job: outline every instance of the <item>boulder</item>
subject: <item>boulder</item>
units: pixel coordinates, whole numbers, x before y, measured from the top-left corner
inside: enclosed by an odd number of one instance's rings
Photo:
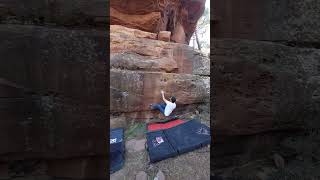
[[[150,110],[150,104],[162,101],[160,91],[162,89],[166,92],[166,96],[174,95],[177,99],[177,106],[176,113],[182,113],[181,109],[190,110],[190,107],[209,102],[210,92],[210,63],[209,58],[186,45],[177,43],[161,41],[153,38],[152,33],[132,29],[127,27],[111,25],[110,30],[110,64],[111,68],[110,73],[110,112],[115,115],[111,123],[114,126],[124,123],[117,123],[116,120],[122,117],[126,117],[130,119],[147,119],[157,117],[156,113]],[[136,31],[140,33],[134,33]]]
[[[149,111],[149,105],[152,103],[156,103],[161,101],[161,97],[160,90],[162,89],[166,92],[167,96],[174,95],[177,99],[177,105],[185,105],[209,102],[210,92],[210,78],[196,75],[184,74],[167,73],[145,72],[140,72],[124,70],[112,69],[110,71],[110,89],[111,93],[110,98],[110,112],[124,112],[145,111]]]
[[[121,28],[118,26],[112,26],[110,28],[110,64],[112,68],[116,68],[132,70],[140,70],[156,72],[167,72],[183,74],[192,74],[208,76],[210,75],[210,62],[209,58],[186,45],[182,44],[160,41],[150,38],[149,33],[145,32],[146,34],[138,36],[133,34],[131,29],[125,27]]]
[[[169,31],[160,31],[158,34],[158,40],[167,41],[165,42],[170,42],[171,32]]]

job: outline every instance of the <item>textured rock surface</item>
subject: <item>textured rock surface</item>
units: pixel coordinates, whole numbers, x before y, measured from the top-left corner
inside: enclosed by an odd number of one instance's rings
[[[27,96],[19,98],[11,98],[1,102],[2,108],[0,112],[2,117],[6,117],[7,121],[2,121],[1,126],[4,130],[0,132],[4,146],[0,147],[1,161],[7,161],[11,158],[19,160],[22,157],[18,154],[28,154],[28,158],[67,158],[79,156],[102,155],[106,155],[105,149],[104,136],[106,134],[103,130],[105,124],[103,107],[81,103],[76,101],[48,96],[37,96],[29,97]],[[14,139],[7,139],[8,135]]]
[[[112,69],[110,72],[111,96],[110,101],[110,112],[123,112],[144,111],[148,110],[150,104],[160,101],[161,95],[159,90],[163,89],[168,95],[175,95],[178,100],[177,105],[186,105],[196,103],[200,103],[209,102],[210,85],[210,80],[208,77],[204,77],[192,75],[184,75],[169,73],[150,73],[120,70],[116,70]]]
[[[70,30],[55,28],[49,28],[38,26],[14,25],[0,25],[0,40],[1,38],[0,53],[2,56],[0,69],[1,73],[1,77],[9,80],[23,87],[27,90],[43,94],[50,92],[69,97],[93,104],[107,105],[105,100],[101,99],[102,94],[106,94],[104,84],[100,82],[105,80],[105,61],[106,53],[101,52],[101,48],[106,48],[103,39],[107,37],[106,33],[102,31],[92,30]]]
[[[275,43],[240,40],[216,40],[214,45],[215,71],[215,81],[216,93],[220,95],[216,97],[216,103],[221,105],[216,108],[216,125],[217,131],[227,135],[241,135],[258,133],[282,129],[299,129],[303,120],[311,115],[311,111],[307,107],[311,106],[315,107],[315,103],[312,97],[317,91],[317,86],[316,81],[311,81],[314,76],[318,76],[320,72],[318,68],[320,55],[320,50],[316,49],[291,47]],[[222,107],[224,103],[228,107]]]
[[[194,50],[187,45],[154,40],[152,34],[146,32],[134,33],[130,33],[135,31],[125,27],[121,28],[118,26],[111,26],[110,29],[110,56],[111,60],[110,64],[112,68],[116,68],[132,70],[155,71],[170,72],[182,74],[192,74],[210,76],[210,63],[209,58]]]
[[[111,127],[125,127],[126,131],[126,138],[133,136],[133,130],[138,126],[136,121],[140,120],[144,126],[146,122],[150,122],[158,118],[160,112],[150,111],[149,104],[162,101],[160,91],[162,89],[166,92],[166,96],[175,95],[177,99],[177,108],[173,113],[179,115],[183,119],[196,118],[194,114],[195,110],[203,110],[202,114],[206,114],[204,118],[197,118],[205,121],[209,126],[209,112],[208,105],[210,97],[210,65],[209,59],[186,45],[158,40],[153,38],[156,33],[144,32],[139,31],[139,35],[132,33],[134,30],[119,26],[111,26],[110,40],[110,49],[111,53],[110,64],[111,68],[110,73],[110,110],[112,114],[111,123]],[[153,164],[149,164],[148,156],[147,152],[143,150],[144,141],[138,139],[145,138],[145,125],[141,136],[131,140],[127,140],[126,162],[123,169],[111,175],[111,179],[124,179],[124,177],[135,178],[138,172],[142,171],[146,172],[151,179],[157,176],[157,172],[161,169],[165,175],[165,179],[171,180],[180,179],[208,179],[209,175],[209,146],[195,152],[187,153],[183,155]],[[189,112],[189,116],[185,116],[185,112]]]
[[[184,43],[188,44],[196,26],[196,23],[203,13],[205,5],[205,0],[163,0],[165,1],[148,0],[140,1],[132,0],[127,1],[123,0],[110,0],[110,12],[111,10],[110,23],[112,24],[123,25],[131,28],[138,29],[150,32],[157,33],[160,31],[171,31],[171,39],[175,42]]]
[[[215,110],[214,108],[215,121],[212,121],[216,141],[213,164],[215,174],[220,173],[230,176],[225,169],[226,167],[231,169],[242,166],[244,162],[252,162],[252,166],[274,168],[274,164],[272,161],[263,159],[263,157],[272,157],[272,152],[276,151],[287,158],[291,160],[296,152],[295,146],[289,149],[285,146],[280,146],[281,140],[286,137],[296,135],[305,130],[308,132],[311,127],[317,129],[320,127],[317,121],[320,110],[319,102],[317,99],[319,84],[318,77],[320,72],[318,68],[320,62],[319,60],[320,50],[313,48],[290,47],[279,43],[241,40],[220,39],[215,39],[214,48],[214,56],[215,62],[213,72],[215,76],[214,82],[215,86]],[[312,151],[316,150],[317,145],[307,146]],[[241,168],[237,172],[242,172],[246,170]],[[262,163],[272,163],[264,166]],[[250,174],[259,173],[252,171]],[[308,138],[309,135],[300,139]]]
[[[260,0],[262,1],[246,0],[241,1],[227,0],[223,1],[217,0],[214,3],[213,10],[216,21],[212,27],[216,38],[238,38],[256,40],[281,41],[292,41],[298,43],[302,43],[307,42],[312,43],[316,43],[320,41],[320,21],[319,23],[320,14],[318,10],[320,7],[319,1],[315,0],[304,1],[296,0],[285,2],[281,0]]]
[[[171,32],[169,31],[160,31],[158,34],[158,40],[167,41],[165,42],[170,42]]]
[[[213,27],[215,38],[213,42],[213,71],[214,77],[213,82],[215,90],[213,112],[215,119],[212,123],[215,136],[215,145],[212,152],[211,169],[212,173],[225,179],[315,179],[319,177],[318,170],[318,160],[313,159],[319,154],[320,143],[318,143],[320,128],[318,120],[320,115],[319,92],[320,56],[319,41],[319,14],[319,3],[315,1],[291,1],[285,2],[277,0],[265,1],[224,1],[216,0],[214,4],[214,23]]]
[[[105,164],[107,160],[107,156],[98,156],[96,157],[91,157],[81,158],[62,160],[55,160],[49,161],[47,165],[48,175],[49,175],[60,178],[82,179],[90,178],[95,179],[102,179],[106,177],[105,168]]]
[[[134,30],[126,28],[120,28],[120,26],[111,26],[110,41],[111,56],[110,63],[111,68],[110,73],[110,98],[110,111],[113,113],[126,113],[129,117],[149,118],[151,113],[149,105],[156,102],[161,101],[160,89],[162,89],[166,92],[167,96],[175,95],[178,100],[177,102],[178,106],[196,104],[208,102],[210,95],[210,80],[208,76],[210,73],[209,59],[186,45],[155,40],[149,32],[132,33]]]
[[[106,75],[106,44],[107,32],[99,30],[106,25],[106,1],[100,1],[54,1],[9,1],[5,0],[0,2],[0,57],[0,116],[2,120],[0,124],[0,140],[2,144],[0,148],[0,179],[64,179],[68,178],[75,179],[88,179],[106,178],[107,149],[106,144],[107,131],[105,131],[106,121],[106,103],[107,89],[104,83]],[[67,28],[64,26],[73,27],[82,27],[75,29]]]

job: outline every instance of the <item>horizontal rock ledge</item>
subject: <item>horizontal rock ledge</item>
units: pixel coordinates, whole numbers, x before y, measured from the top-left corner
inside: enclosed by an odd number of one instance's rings
[[[110,74],[110,112],[129,112],[149,110],[149,105],[152,103],[161,102],[161,97],[160,90],[163,89],[166,93],[167,98],[172,95],[176,96],[178,105],[181,104],[183,105],[196,103],[209,102],[210,96],[210,78],[201,76],[186,74],[159,73],[153,72],[131,71],[125,70],[111,69]]]
[[[136,30],[124,27],[111,25],[110,30],[110,44],[111,62],[111,66],[115,68],[119,68],[131,70],[137,70],[135,69],[150,71],[158,71],[191,74],[204,75],[210,76],[210,61],[208,57],[196,51],[187,45],[167,42],[150,39],[150,33],[146,32],[132,33],[136,31]]]
[[[121,25],[150,32],[155,33],[158,31],[159,27],[158,27],[161,20],[161,13],[159,12],[149,12],[151,13],[141,15],[127,14],[117,11],[116,9],[110,8],[110,24]]]
[[[117,68],[130,70],[160,72],[168,72],[168,73],[172,72],[176,72],[178,69],[177,62],[170,58],[164,57],[160,58],[156,58],[148,57],[133,53],[112,53],[114,54],[110,54],[110,66],[113,68]]]
[[[137,29],[125,27],[126,26],[116,25],[110,25],[110,33],[113,32],[121,33],[130,36],[138,38],[144,38],[157,40],[157,34],[155,33],[148,32]]]

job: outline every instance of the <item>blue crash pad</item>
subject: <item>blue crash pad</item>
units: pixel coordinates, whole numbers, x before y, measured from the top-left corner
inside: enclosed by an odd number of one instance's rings
[[[210,144],[211,139],[210,132],[210,128],[203,124],[195,120],[191,120],[184,123],[175,127],[165,130],[167,137],[172,145],[175,147],[179,154],[180,154],[191,151],[206,145]]]
[[[114,172],[119,170],[123,167],[124,163],[124,134],[124,129],[122,128],[117,128],[115,129],[110,129],[110,173],[114,173]]]
[[[150,160],[152,162],[160,161],[160,160],[175,156],[177,153],[176,151],[169,142],[165,135],[163,131],[154,131],[156,132],[151,132],[147,133],[147,143]]]
[[[148,151],[151,163],[155,162],[184,153],[189,152],[201,147],[208,145],[211,141],[210,128],[196,120],[190,120],[176,126],[165,129],[155,131],[151,131],[147,132],[147,139]]]

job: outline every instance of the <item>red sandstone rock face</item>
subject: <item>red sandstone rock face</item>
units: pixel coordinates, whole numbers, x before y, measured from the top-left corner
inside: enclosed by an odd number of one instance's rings
[[[285,1],[279,0],[214,0],[214,21],[213,26],[214,36],[212,53],[214,94],[212,110],[214,117],[212,124],[215,143],[211,153],[213,161],[211,165],[213,174],[228,179],[249,179],[253,178],[270,179],[280,174],[272,173],[275,166],[283,168],[283,158],[287,164],[286,167],[295,168],[301,166],[313,166],[312,153],[306,155],[304,150],[299,150],[300,148],[307,149],[311,152],[317,152],[319,145],[316,141],[320,136],[315,132],[319,132],[320,96],[320,52],[319,48],[320,36],[320,15],[319,11],[320,5],[319,0],[310,0],[306,1],[296,0]],[[281,157],[276,158],[275,165],[269,166],[270,158],[263,158],[271,155],[271,153],[278,153]],[[316,171],[305,174],[298,170],[295,174],[302,174],[311,178],[316,177]],[[302,159],[311,159],[306,163],[296,163]]]
[[[138,72],[122,70],[111,70],[110,75],[111,92],[110,107],[111,112],[125,112],[144,111],[148,111],[150,103],[161,102],[161,97],[160,90],[162,89],[166,92],[167,96],[173,95],[176,96],[178,105],[185,105],[199,103],[209,102],[209,94],[210,90],[209,83],[210,85],[209,77],[204,77],[186,74],[165,73],[145,72]]]
[[[150,32],[157,33],[160,31],[171,31],[171,40],[175,42],[188,44],[196,26],[196,23],[203,13],[205,6],[205,0],[163,0],[159,1],[153,0],[110,0],[110,23],[113,25],[117,24]]]
[[[162,101],[160,91],[162,89],[166,92],[166,96],[174,95],[177,99],[177,105],[181,107],[195,104],[208,103],[210,95],[210,77],[209,79],[210,69],[209,58],[195,51],[187,45],[162,41],[154,39],[156,34],[140,31],[137,33],[132,33],[134,30],[124,27],[112,25],[110,35],[110,64],[111,68],[110,73],[110,111],[113,113],[121,113],[128,117],[146,119],[155,116],[149,109],[149,104]],[[117,123],[111,122],[113,125]]]
[[[162,40],[165,41],[170,42],[171,34],[171,32],[169,31],[160,31],[158,34],[158,40]]]
[[[106,32],[97,30],[70,30],[63,28],[51,28],[38,26],[12,25],[0,25],[0,52],[1,56],[0,77],[0,132],[0,161],[5,165],[16,160],[20,161],[18,166],[23,166],[24,161],[31,159],[37,159],[45,164],[44,173],[56,177],[91,178],[105,178],[105,173],[107,150],[106,145],[107,139],[106,123],[107,89],[104,84],[106,77],[105,53],[101,53],[101,49],[106,49],[106,43],[100,40],[107,39]],[[0,179],[3,178],[3,167],[1,163],[0,170]],[[37,169],[39,167],[31,167]]]
[[[56,28],[49,28],[38,26],[4,25],[0,25],[0,39],[3,43],[0,46],[0,53],[7,58],[1,59],[4,63],[0,66],[1,78],[9,80],[37,93],[45,93],[49,91],[55,93],[68,97],[78,99],[84,102],[85,101],[90,104],[96,104],[105,105],[106,102],[95,95],[100,94],[105,94],[105,89],[104,85],[100,83],[105,77],[105,68],[104,66],[106,53],[99,54],[94,52],[106,47],[105,42],[100,40],[107,36],[103,31],[87,30],[83,30],[75,31]],[[23,76],[16,75],[17,72],[23,74]],[[10,61],[5,60],[10,58]],[[89,55],[91,53],[95,55]]]
[[[214,127],[214,132],[220,139],[224,136],[229,136],[250,135],[273,131],[290,130],[297,130],[301,128],[306,121],[316,120],[316,116],[312,117],[313,110],[318,110],[317,101],[314,95],[319,91],[319,78],[320,71],[316,68],[319,63],[320,51],[317,49],[290,47],[276,43],[242,40],[220,39],[215,39],[213,52],[214,54],[215,64],[213,69],[215,89],[215,105],[214,112],[215,116]]]
[[[112,68],[115,68],[134,70],[152,71],[161,72],[166,72],[203,75],[208,76],[210,75],[210,68],[209,59],[200,53],[195,51],[190,47],[184,44],[172,43],[156,40],[156,35],[151,33],[140,31],[133,33],[131,32],[136,31],[129,28],[111,25],[110,30],[110,57],[111,55],[110,64]]]

